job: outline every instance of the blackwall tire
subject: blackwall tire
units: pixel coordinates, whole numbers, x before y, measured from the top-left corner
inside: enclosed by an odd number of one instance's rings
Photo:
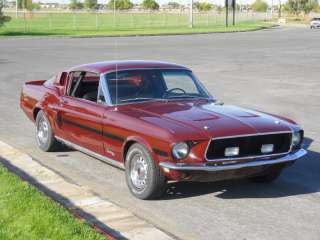
[[[143,145],[135,143],[130,147],[126,156],[125,168],[126,182],[129,189],[132,194],[137,198],[145,200],[150,199],[154,199],[158,198],[162,196],[166,188],[166,180],[164,175],[157,164],[153,160],[149,152]]]
[[[54,136],[50,123],[47,118],[44,112],[42,110],[38,112],[36,119],[36,141],[40,149],[41,149],[46,152],[54,151],[58,150],[61,145],[57,142]]]

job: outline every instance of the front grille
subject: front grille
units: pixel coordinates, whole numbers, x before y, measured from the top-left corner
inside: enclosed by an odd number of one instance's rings
[[[289,131],[288,133],[277,133],[258,135],[243,136],[239,136],[224,138],[212,139],[207,149],[206,156],[207,160],[233,159],[244,158],[256,157],[267,156],[265,155],[283,154],[289,152],[291,145],[291,139],[292,135]],[[231,157],[225,157],[225,149],[228,147],[239,147],[239,155]],[[273,144],[274,146],[273,152],[268,154],[264,154],[260,151],[263,144]]]

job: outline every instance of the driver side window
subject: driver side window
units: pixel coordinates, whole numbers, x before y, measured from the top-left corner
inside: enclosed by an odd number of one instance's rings
[[[74,96],[76,89],[77,89],[77,85],[80,80],[80,79],[82,76],[82,72],[72,72],[70,73],[69,74],[69,81],[67,95],[70,96]]]
[[[97,102],[99,83],[100,78],[99,74],[90,72],[71,72],[69,76],[69,82],[68,95],[72,97],[83,99],[94,102]]]

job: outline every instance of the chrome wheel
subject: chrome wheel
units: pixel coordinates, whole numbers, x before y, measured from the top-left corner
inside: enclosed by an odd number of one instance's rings
[[[47,122],[45,118],[43,116],[38,123],[37,126],[37,138],[39,145],[46,144],[48,140],[49,134],[49,127]]]
[[[164,192],[166,188],[166,180],[165,176],[159,167],[157,163],[153,160],[152,156],[148,150],[143,144],[135,143],[131,145],[126,155],[125,162],[125,172],[126,182],[132,194],[136,197],[143,200],[150,199],[155,199],[161,196]]]
[[[141,153],[136,153],[131,162],[130,167],[130,176],[132,184],[140,191],[145,189],[147,183],[147,179],[148,167],[146,160],[144,158]]]

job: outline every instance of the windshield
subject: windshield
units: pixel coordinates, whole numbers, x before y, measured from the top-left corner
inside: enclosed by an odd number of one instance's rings
[[[114,72],[106,74],[106,79],[112,104],[118,103],[118,104],[130,102],[134,102],[154,100],[183,99],[200,98],[211,99],[211,97],[195,78],[191,71],[185,70],[166,70],[156,69],[148,70],[145,69],[141,70],[129,70]]]

